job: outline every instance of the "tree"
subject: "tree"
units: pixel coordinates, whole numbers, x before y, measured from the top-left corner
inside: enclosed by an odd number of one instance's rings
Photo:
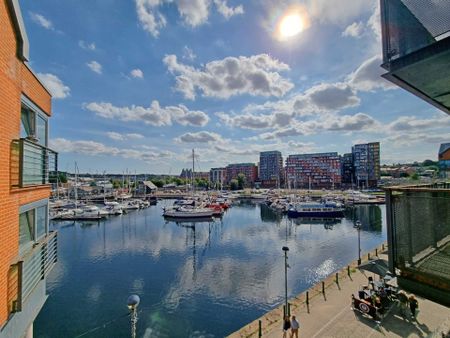
[[[121,181],[117,180],[111,180],[111,182],[113,186],[114,190],[115,189],[121,188],[122,184],[121,185]]]
[[[244,174],[243,173],[239,173],[237,177],[238,184],[238,188],[241,189],[243,189],[245,187],[246,183],[246,178]]]
[[[435,161],[429,160],[431,159],[427,159],[422,162],[422,166],[436,166],[438,163]]]
[[[238,180],[234,179],[233,178],[230,182],[230,189],[233,190],[238,190],[239,186],[238,184]]]

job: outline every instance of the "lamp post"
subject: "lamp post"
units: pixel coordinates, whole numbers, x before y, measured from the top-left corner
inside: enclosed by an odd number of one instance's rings
[[[130,315],[131,317],[131,338],[136,338],[136,326],[138,319],[137,312],[137,308],[140,302],[140,299],[138,295],[130,295],[127,301],[127,305],[131,313]]]
[[[282,249],[284,251],[285,259],[285,315],[289,314],[288,313],[288,304],[287,287],[287,270],[288,266],[287,259],[287,253],[289,250],[290,249],[286,246],[283,246]]]
[[[361,251],[360,242],[360,238],[361,222],[358,220],[357,220],[354,226],[357,230],[358,234],[358,265],[362,264],[361,263]]]

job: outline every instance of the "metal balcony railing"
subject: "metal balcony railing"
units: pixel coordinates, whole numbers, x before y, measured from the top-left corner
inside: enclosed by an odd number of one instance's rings
[[[450,34],[450,1],[446,0],[381,0],[381,20],[383,36],[383,55],[385,64],[432,44],[449,36]]]
[[[45,237],[34,245],[31,250],[25,254],[14,264],[10,266],[8,277],[8,309],[9,313],[18,312],[22,310],[23,305],[27,300],[41,280],[48,276],[57,261],[57,231],[52,231]]]
[[[34,185],[41,185],[50,183],[56,181],[57,171],[57,153],[50,149],[22,137],[21,139],[13,141],[11,145],[11,183],[12,187],[17,187],[21,188]]]

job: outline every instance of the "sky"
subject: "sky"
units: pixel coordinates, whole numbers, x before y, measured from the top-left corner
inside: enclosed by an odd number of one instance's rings
[[[75,160],[81,172],[179,174],[182,168],[191,166],[193,148],[196,154],[196,170],[204,171],[231,163],[258,162],[260,151],[279,150],[284,155],[321,152],[348,153],[354,144],[379,141],[381,145],[381,162],[386,164],[437,159],[439,144],[450,141],[450,116],[383,79],[378,1],[374,0],[307,0],[299,1],[277,0],[66,0],[21,0],[20,4],[30,44],[30,66],[53,95],[49,146],[59,152],[59,171],[73,171]],[[294,13],[301,18],[301,32],[289,38],[279,33],[282,19]]]

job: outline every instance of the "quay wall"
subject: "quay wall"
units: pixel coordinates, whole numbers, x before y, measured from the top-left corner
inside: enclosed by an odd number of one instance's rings
[[[259,337],[259,321],[261,321],[262,337],[273,329],[273,325],[279,327],[281,332],[283,316],[283,303],[281,305],[227,336],[229,338],[255,338]],[[307,306],[307,292],[309,296],[309,301],[317,297],[326,297],[326,290],[330,287],[336,285],[336,272],[307,289],[296,296],[289,299],[290,309],[291,314],[296,313],[296,309]],[[337,273],[338,277],[338,281],[342,281],[346,279],[351,278],[351,274],[354,273],[358,266],[356,259],[347,266],[341,268]],[[380,246],[364,254],[362,258],[362,263],[368,260],[368,257],[376,257],[376,252],[379,254],[387,254],[387,243],[385,243]],[[322,291],[322,283],[324,283],[325,295]],[[349,307],[350,305],[350,294],[349,296]],[[350,275],[349,277],[348,271],[350,271]],[[358,289],[354,291],[357,293]]]

